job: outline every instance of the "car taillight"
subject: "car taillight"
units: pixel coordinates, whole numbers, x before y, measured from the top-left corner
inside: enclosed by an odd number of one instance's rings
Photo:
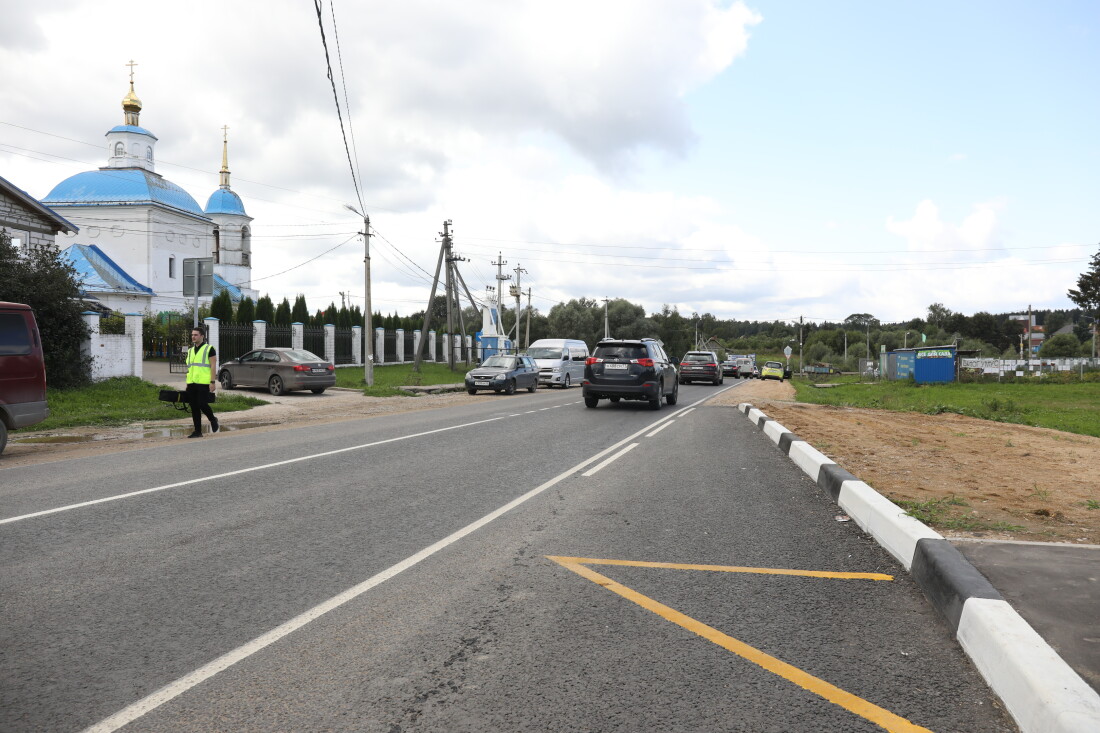
[[[311,370],[309,366],[299,364],[293,367],[294,371],[299,372],[307,372]]]
[[[585,364],[590,365],[601,362],[603,360],[598,358],[590,356],[586,359]]]
[[[330,364],[328,365],[327,366],[328,370],[334,372],[334,365]]]
[[[709,363],[704,366],[713,367],[717,367],[717,364],[715,363]]]
[[[650,358],[642,358],[633,361],[643,367],[654,367],[654,360]]]

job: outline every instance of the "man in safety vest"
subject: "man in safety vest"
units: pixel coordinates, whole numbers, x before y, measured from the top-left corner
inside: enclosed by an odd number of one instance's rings
[[[205,342],[205,333],[202,328],[196,327],[191,330],[192,347],[188,350],[186,360],[187,371],[186,390],[191,409],[194,426],[194,431],[187,438],[202,438],[201,416],[206,414],[211,426],[211,433],[217,433],[219,429],[219,421],[214,416],[210,403],[210,395],[216,391],[217,359],[214,347]]]

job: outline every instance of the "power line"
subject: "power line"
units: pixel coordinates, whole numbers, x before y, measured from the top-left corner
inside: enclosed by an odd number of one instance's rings
[[[346,134],[338,94],[336,88],[323,26],[322,13],[322,0],[315,0],[315,5],[321,38],[324,51],[328,78],[332,88],[342,136],[344,143],[357,200],[361,210],[365,210],[357,176]],[[369,236],[369,232],[365,232],[364,236]]]

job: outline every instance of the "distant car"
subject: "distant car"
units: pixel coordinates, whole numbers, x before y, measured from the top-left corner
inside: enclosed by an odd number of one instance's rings
[[[231,389],[237,386],[266,387],[272,395],[276,396],[295,390],[308,389],[315,394],[322,394],[326,388],[334,386],[336,382],[334,365],[306,350],[281,347],[271,347],[251,351],[238,358],[219,364],[219,382],[224,389]]]
[[[737,364],[730,360],[728,360],[721,363],[723,376],[728,376],[736,378],[738,377],[738,368]]]
[[[749,378],[757,378],[757,380],[761,376],[759,367],[753,365],[750,372],[746,376]]]
[[[766,361],[761,372],[760,377],[762,380],[775,379],[782,382],[784,379],[784,367],[782,363],[777,361]]]
[[[529,356],[495,355],[489,357],[479,366],[469,371],[465,376],[466,391],[473,396],[478,390],[491,390],[498,393],[514,394],[518,388],[525,388],[530,392],[535,392],[538,386],[539,368]]]
[[[680,384],[703,380],[708,381],[716,385],[723,384],[724,376],[718,362],[717,355],[711,351],[688,351],[680,362],[680,369],[679,380]]]
[[[678,399],[678,377],[675,364],[664,351],[662,343],[654,338],[628,339],[608,339],[600,341],[586,363],[584,379],[582,383],[582,392],[586,408],[596,408],[601,399],[609,399],[613,404],[623,400],[647,400],[652,410],[660,410],[662,397],[668,405],[675,405]]]
[[[734,360],[734,362],[737,367],[737,376],[740,378],[753,378],[753,373],[754,363],[752,359],[747,357],[739,357]]]

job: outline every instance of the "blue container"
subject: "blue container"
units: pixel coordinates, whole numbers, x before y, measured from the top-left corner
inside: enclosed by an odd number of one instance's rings
[[[954,347],[935,347],[916,350],[915,355],[914,374],[916,383],[928,383],[953,382],[955,378],[956,351]]]

